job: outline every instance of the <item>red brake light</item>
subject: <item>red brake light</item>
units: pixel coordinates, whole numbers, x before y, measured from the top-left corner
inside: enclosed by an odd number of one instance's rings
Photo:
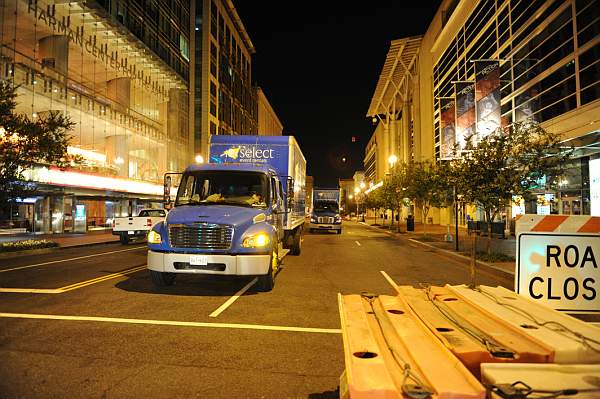
[[[150,227],[152,226],[152,220],[151,218],[147,218],[147,226]]]

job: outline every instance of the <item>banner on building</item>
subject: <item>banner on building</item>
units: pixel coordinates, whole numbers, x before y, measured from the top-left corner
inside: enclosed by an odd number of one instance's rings
[[[476,130],[478,139],[483,138],[493,132],[501,126],[500,83],[500,66],[498,60],[475,60],[475,74],[476,78],[475,85]]]
[[[440,148],[440,159],[445,160],[455,158],[454,149],[456,141],[455,128],[455,99],[450,97],[444,97],[439,99],[440,113],[440,139],[441,143]]]
[[[476,126],[475,103],[475,82],[454,82],[455,86],[456,112],[456,116],[455,139],[458,146],[458,151],[462,151],[466,149],[467,141],[469,141],[475,146],[477,145]]]

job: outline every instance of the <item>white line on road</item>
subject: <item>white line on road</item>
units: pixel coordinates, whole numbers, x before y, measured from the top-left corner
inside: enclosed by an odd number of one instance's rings
[[[392,278],[384,271],[380,271],[380,272],[384,277],[397,292],[398,290],[398,286]]]
[[[59,294],[91,285],[137,272],[146,269],[148,265],[143,265],[130,268],[123,271],[114,273],[88,280],[83,281],[66,286],[55,289],[18,288],[0,288],[0,293],[22,293],[45,294]]]
[[[287,331],[293,332],[316,333],[341,334],[341,329],[335,329],[299,327],[285,326],[262,325],[244,324],[220,323],[192,322],[179,321],[157,320],[119,318],[84,316],[51,315],[37,314],[7,313],[0,313],[0,318],[36,319],[49,320],[80,321],[88,321],[133,324],[160,325],[190,327],[221,328],[243,329],[252,330]]]
[[[30,265],[21,266],[8,269],[4,269],[0,270],[0,273],[5,272],[23,269],[36,267],[41,266],[58,263],[68,262],[69,261],[83,259],[122,252],[135,250],[137,249],[144,248],[147,246],[140,246],[121,250],[105,252],[101,253],[83,256],[71,258],[52,261],[46,262]]]
[[[46,289],[24,288],[0,288],[0,293],[24,293],[47,294],[58,294],[63,292],[62,290],[58,289]]]
[[[208,316],[210,317],[216,317],[225,310],[242,295],[253,285],[259,280],[256,277],[245,286],[237,292],[223,304],[217,309]]]
[[[359,241],[355,241],[355,242],[358,246],[362,246],[361,245]]]

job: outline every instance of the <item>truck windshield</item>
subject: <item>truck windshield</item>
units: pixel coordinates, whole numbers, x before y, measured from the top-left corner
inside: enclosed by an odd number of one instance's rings
[[[314,211],[317,211],[321,212],[325,211],[338,212],[339,208],[337,202],[333,201],[319,201],[314,204]]]
[[[268,180],[266,175],[261,173],[247,172],[217,171],[204,171],[184,174],[178,191],[175,206],[186,205],[205,205],[216,204],[263,208],[267,207],[268,197]]]

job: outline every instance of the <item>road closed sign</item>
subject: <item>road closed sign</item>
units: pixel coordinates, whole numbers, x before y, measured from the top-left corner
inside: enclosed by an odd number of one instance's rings
[[[538,215],[522,215],[517,221],[516,231],[517,237],[517,269],[515,275],[515,284],[516,292],[531,299],[542,302],[557,310],[572,312],[589,312],[600,313],[600,218],[588,216]]]

